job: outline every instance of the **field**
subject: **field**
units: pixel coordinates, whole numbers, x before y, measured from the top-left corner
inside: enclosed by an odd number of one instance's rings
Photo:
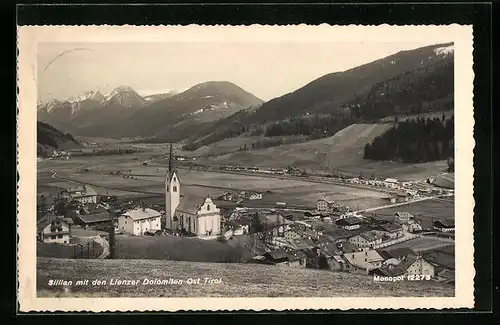
[[[450,239],[440,238],[429,236],[423,236],[408,241],[389,246],[388,249],[392,249],[406,247],[410,247],[413,251],[418,252],[425,252],[445,247],[454,247],[454,241]]]
[[[442,198],[427,200],[409,204],[399,207],[387,208],[374,211],[373,213],[381,217],[385,216],[389,218],[393,217],[395,213],[404,211],[412,214],[422,222],[422,227],[425,229],[432,229],[434,221],[446,219],[454,219],[455,217],[454,196],[449,198]]]
[[[137,237],[124,235],[118,235],[116,238],[116,257],[122,259],[157,259],[182,261],[205,262],[237,262],[251,258],[251,254],[243,247],[217,241],[218,240],[205,240],[194,238],[185,237],[167,236],[150,237],[144,236]]]
[[[260,192],[269,191],[273,193],[265,193],[262,201],[255,201],[250,204],[266,206],[273,206],[279,201],[286,201],[290,207],[315,207],[317,199],[325,195],[334,200],[342,202],[354,208],[363,209],[384,204],[383,194],[374,190],[367,190],[331,184],[321,184],[298,180],[271,178],[263,176],[254,176],[180,169],[181,191],[182,195],[207,196],[216,197],[228,190],[238,191],[243,190],[252,190]],[[158,166],[141,164],[144,158],[136,160],[129,156],[110,156],[105,158],[101,157],[76,157],[66,161],[49,160],[39,163],[38,170],[38,194],[49,192],[54,193],[64,187],[75,185],[74,181],[94,186],[100,194],[132,197],[149,196],[157,196],[161,203],[164,191],[164,180],[166,169]],[[130,174],[126,179],[123,175],[116,175],[117,171]],[[52,177],[51,169],[55,169],[57,173],[56,178]],[[87,172],[82,170],[88,168]]]
[[[374,282],[373,277],[367,276],[308,269],[290,269],[286,267],[249,264],[222,264],[164,261],[146,260],[74,260],[37,258],[37,295],[43,297],[86,297],[238,297],[391,297],[430,296],[447,297],[454,296],[454,290],[452,286],[431,282],[405,282],[388,283]],[[182,284],[142,285],[144,279],[170,279],[184,280]],[[75,286],[76,281],[81,279],[98,280],[106,280],[106,285]],[[73,280],[73,285],[69,287],[47,285],[50,279]],[[139,285],[110,285],[111,279],[130,280],[139,280]],[[204,278],[221,279],[221,283],[204,284]],[[201,279],[201,284],[187,284],[187,278]]]

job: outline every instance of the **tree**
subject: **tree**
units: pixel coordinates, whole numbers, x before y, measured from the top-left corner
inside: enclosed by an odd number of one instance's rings
[[[253,233],[259,233],[263,231],[264,230],[264,226],[257,212],[256,211],[252,217],[252,219],[250,225],[250,232]]]

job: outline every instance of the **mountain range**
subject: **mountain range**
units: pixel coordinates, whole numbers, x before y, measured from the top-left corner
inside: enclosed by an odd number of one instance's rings
[[[208,144],[244,134],[265,136],[278,135],[309,135],[315,137],[331,136],[337,131],[354,123],[370,122],[388,116],[402,114],[412,114],[453,108],[454,66],[453,43],[445,43],[401,52],[349,70],[327,74],[292,92],[265,102],[236,85],[226,81],[212,81],[199,84],[179,93],[167,93],[143,97],[130,87],[122,86],[105,95],[93,90],[76,98],[62,101],[54,100],[38,107],[38,119],[73,135],[120,137],[148,137],[152,141],[185,141],[193,150]]]
[[[103,95],[98,91],[91,91],[74,98],[63,100],[54,99],[38,107],[37,112],[38,120],[48,123],[57,128],[76,135],[121,137],[128,136],[165,136],[179,133],[180,128],[186,130],[196,125],[210,123],[221,118],[227,117],[240,110],[255,105],[262,104],[262,100],[229,82],[212,81],[196,85],[180,93],[172,92],[141,97],[133,88],[126,86],[120,86],[107,95]]]

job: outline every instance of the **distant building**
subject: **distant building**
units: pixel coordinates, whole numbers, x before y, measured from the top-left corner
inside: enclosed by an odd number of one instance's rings
[[[227,201],[232,201],[233,199],[233,194],[231,192],[227,192],[225,193],[221,196],[221,198],[222,200]]]
[[[122,214],[118,219],[118,225],[119,231],[132,235],[144,235],[146,231],[157,230],[161,230],[161,214],[157,211],[152,209],[146,208],[135,208],[137,209],[130,210]]]
[[[262,198],[262,193],[251,193],[249,196],[249,200],[261,200]]]
[[[70,242],[70,230],[71,220],[58,216],[47,216],[40,219],[37,223],[37,230],[38,240],[48,243],[61,243],[66,244]]]
[[[349,217],[337,220],[336,223],[338,225],[342,227],[347,230],[352,230],[359,229],[360,227],[363,222],[363,220],[359,218],[354,216],[351,216]]]
[[[285,202],[277,202],[276,205],[277,208],[285,208],[287,207],[287,203]]]
[[[316,204],[316,210],[322,213],[328,213],[333,211],[335,207],[334,204],[335,203],[334,201],[329,199],[326,197],[323,198],[318,200]]]
[[[349,237],[349,242],[361,248],[373,248],[378,245],[382,243],[382,236],[373,231],[366,231],[350,238]]]
[[[407,222],[415,218],[414,217],[414,216],[408,212],[397,212],[395,215],[396,220],[403,222]]]
[[[66,197],[66,198],[75,200],[82,204],[91,203],[97,203],[97,198],[98,194],[97,193],[92,187],[87,185],[82,185],[84,186],[76,187],[71,187],[66,189],[61,192],[62,197]]]
[[[395,223],[383,223],[385,224],[380,224],[372,231],[374,231],[378,234],[391,239],[401,238],[404,234],[402,225]]]
[[[373,271],[372,273],[384,276],[396,276],[405,275],[403,276],[414,275],[418,276],[422,275],[432,277],[435,275],[435,270],[434,266],[421,256],[416,253],[408,247],[399,248],[399,249],[380,251],[379,249],[379,253],[385,260],[379,269]]]
[[[348,263],[346,270],[351,273],[369,274],[369,272],[375,269],[379,268],[384,260],[382,256],[375,250],[366,250],[366,251],[347,253],[343,255],[344,258]]]
[[[454,220],[450,219],[446,219],[446,220],[435,221],[433,225],[435,230],[436,230],[443,232],[453,232],[455,231]]]
[[[76,218],[76,222],[75,223],[80,225],[85,228],[90,227],[104,227],[110,225],[111,219],[112,221],[112,216],[107,212],[96,212],[98,213],[82,214],[78,214]]]

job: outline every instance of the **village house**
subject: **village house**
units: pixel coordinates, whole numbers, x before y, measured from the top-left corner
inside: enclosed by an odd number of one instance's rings
[[[270,264],[283,266],[290,267],[295,267],[306,268],[306,262],[307,256],[302,252],[298,250],[297,251],[287,252],[281,249],[275,251],[267,252],[263,255],[265,263]]]
[[[118,219],[118,227],[121,232],[126,233],[132,235],[139,236],[144,235],[146,231],[151,230],[161,230],[161,215],[158,211],[148,208],[143,208],[139,207],[132,210],[130,210],[122,214]]]
[[[166,228],[173,231],[178,230],[203,238],[210,239],[215,239],[222,231],[220,210],[209,197],[183,196],[180,195],[181,189],[181,185],[177,170],[173,166],[173,151],[171,143],[170,148],[170,155],[167,175],[165,179],[165,192]]]
[[[414,216],[408,212],[398,212],[395,214],[395,218],[396,220],[401,222],[402,223],[407,222],[414,219]]]
[[[411,233],[413,233],[418,232],[423,230],[422,226],[416,221],[414,220],[409,220],[409,221],[401,223],[400,223],[402,227],[404,232]]]
[[[347,230],[342,227],[338,227],[324,232],[323,231],[323,235],[328,238],[331,242],[341,242],[348,241],[349,238],[358,234],[364,231],[360,228],[353,230]]]
[[[337,220],[336,223],[338,225],[342,227],[347,230],[354,230],[359,229],[361,225],[363,222],[363,220],[359,218],[354,216],[351,216],[349,217]]]
[[[230,192],[226,192],[222,194],[221,199],[225,201],[232,201],[233,199],[233,194]]]
[[[316,209],[318,212],[325,213],[332,212],[334,209],[334,201],[329,199],[326,197],[323,198],[318,200],[316,204]]]
[[[290,229],[286,230],[284,233],[284,238],[288,240],[298,239],[302,238],[301,231],[301,230],[296,227],[290,227]]]
[[[384,260],[382,256],[375,250],[368,250],[364,251],[343,254],[343,258],[349,263],[346,266],[346,270],[351,273],[367,274],[371,271],[375,269],[379,268]]]
[[[108,227],[109,226],[112,219],[111,215],[106,211],[104,212],[98,212],[86,214],[79,214],[77,215],[75,223],[83,227],[83,228],[87,228],[91,227],[98,228]]]
[[[96,191],[92,187],[87,185],[84,185],[79,187],[71,187],[64,190],[60,193],[62,197],[64,197],[70,200],[75,200],[80,203],[84,204],[88,203],[92,203],[96,204],[98,195]]]
[[[40,219],[37,223],[37,234],[38,240],[47,243],[57,243],[66,244],[70,242],[71,219],[66,218],[59,216],[47,216]]]
[[[454,220],[450,219],[445,219],[447,220],[443,220],[435,221],[433,225],[435,230],[437,230],[443,232],[453,232],[455,231]]]
[[[379,251],[379,254],[384,257],[385,261],[378,270],[375,270],[371,273],[386,276],[398,276],[402,275],[406,276],[411,275],[422,275],[434,277],[435,273],[434,266],[419,255],[409,248],[402,247],[398,249],[383,251]]]
[[[385,238],[392,239],[396,239],[404,236],[403,227],[400,225],[396,223],[384,223],[376,226],[376,227],[373,231],[382,236]]]
[[[262,197],[262,193],[260,193],[252,192],[248,197],[249,200],[261,200],[263,196]]]
[[[360,248],[368,248],[366,247],[373,248],[382,243],[382,236],[381,236],[374,231],[366,231],[349,238],[349,242],[355,245]]]

